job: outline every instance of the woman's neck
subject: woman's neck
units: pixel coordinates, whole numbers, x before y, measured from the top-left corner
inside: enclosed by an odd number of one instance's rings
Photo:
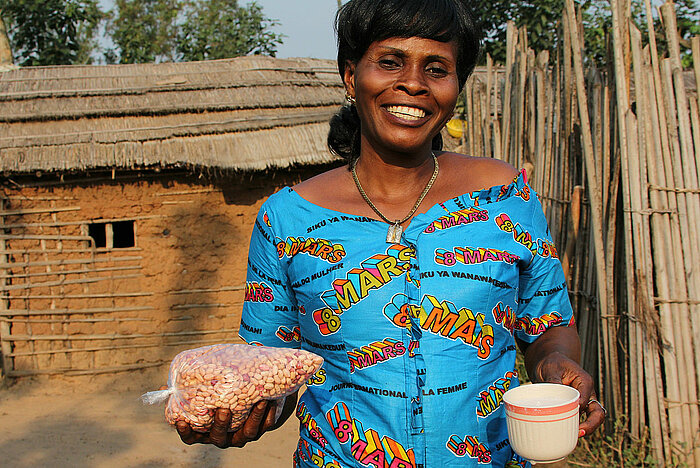
[[[434,171],[433,152],[429,149],[417,155],[405,154],[382,155],[373,151],[363,151],[355,164],[355,170],[358,178],[367,192],[388,202],[398,202],[421,192]]]

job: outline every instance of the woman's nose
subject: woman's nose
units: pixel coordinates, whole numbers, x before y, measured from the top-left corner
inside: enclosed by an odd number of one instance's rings
[[[412,96],[425,94],[429,91],[422,67],[414,66],[406,66],[396,81],[395,88],[402,91],[403,91]]]

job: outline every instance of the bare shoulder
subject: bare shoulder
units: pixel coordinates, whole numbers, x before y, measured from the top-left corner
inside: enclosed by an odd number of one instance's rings
[[[292,187],[300,196],[311,202],[323,205],[334,204],[332,199],[336,197],[342,199],[347,196],[350,188],[354,188],[354,185],[349,185],[347,181],[353,181],[346,166],[341,166],[319,174]]]
[[[444,166],[444,172],[448,174],[448,182],[455,188],[459,187],[463,192],[467,192],[489,188],[495,186],[509,184],[518,175],[518,171],[511,165],[503,161],[491,158],[468,156],[456,153],[445,152],[440,157],[441,171]]]

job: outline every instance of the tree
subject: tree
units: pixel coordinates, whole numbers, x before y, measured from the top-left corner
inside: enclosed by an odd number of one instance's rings
[[[484,58],[486,53],[490,54],[496,62],[505,62],[506,56],[506,29],[508,21],[512,21],[520,28],[525,26],[528,32],[528,45],[535,50],[553,50],[557,40],[557,24],[561,17],[564,6],[564,0],[537,0],[518,2],[507,0],[493,0],[486,2],[473,2],[472,7],[476,16],[479,21],[484,35]]]
[[[94,36],[100,21],[104,18],[104,14],[97,5],[97,0],[0,0],[0,11],[7,27],[16,62],[23,66],[44,65],[57,65],[83,63],[89,63],[95,44]]]
[[[253,2],[245,7],[239,7],[236,0],[195,0],[191,6],[181,27],[177,43],[177,49],[183,59],[188,61],[216,59],[254,54],[275,56],[277,45],[282,43],[282,36],[269,30],[278,23],[263,16],[262,7]]]
[[[117,0],[115,14],[110,18],[107,29],[118,50],[118,62],[123,63],[136,63],[174,61],[177,57],[176,45],[177,41],[178,29],[176,22],[178,13],[184,4],[184,0]],[[108,61],[114,61],[117,56],[113,54],[113,58],[108,57]]]
[[[117,48],[112,60],[124,63],[134,63],[188,60],[203,60],[232,57],[250,54],[275,55],[277,46],[282,40],[282,36],[269,31],[277,23],[264,16],[261,6],[253,2],[241,8],[235,0],[116,0],[115,15],[109,20],[108,30]]]
[[[2,18],[2,14],[0,11],[0,66],[14,63],[12,55],[11,48],[9,40],[4,22]]]

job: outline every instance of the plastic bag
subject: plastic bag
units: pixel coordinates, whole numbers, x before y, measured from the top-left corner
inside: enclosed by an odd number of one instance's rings
[[[195,431],[206,432],[210,429],[217,408],[230,409],[232,414],[231,430],[236,430],[246,419],[254,404],[262,400],[278,400],[297,391],[312,374],[319,370],[324,358],[304,350],[235,344],[218,344],[184,351],[178,354],[171,362],[168,381],[168,389],[145,393],[141,398],[145,403],[154,404],[168,399],[165,411],[166,420],[173,425],[178,421],[186,421]]]

